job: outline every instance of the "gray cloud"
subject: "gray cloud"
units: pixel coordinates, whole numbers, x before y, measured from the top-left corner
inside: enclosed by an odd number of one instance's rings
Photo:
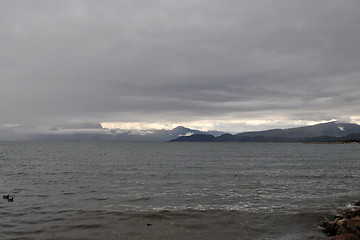
[[[264,1],[236,0],[162,1],[56,1],[36,1],[1,1],[0,6],[0,106],[2,124],[57,124],[73,122],[136,121],[177,121],[231,118],[259,119],[269,117],[283,117],[293,120],[322,120],[360,115],[360,82],[360,57],[359,0],[337,1],[333,0],[305,1],[286,0]]]

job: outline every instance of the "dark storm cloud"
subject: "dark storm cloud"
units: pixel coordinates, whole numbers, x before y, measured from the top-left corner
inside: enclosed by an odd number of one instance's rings
[[[135,121],[161,121],[216,119],[225,116],[236,119],[245,118],[263,118],[267,116],[280,116],[295,120],[325,120],[359,115],[360,78],[360,31],[358,25],[360,21],[360,2],[356,0],[338,1],[333,0],[305,1],[278,0],[270,1],[238,1],[233,0],[217,1],[170,1],[84,1],[0,1],[0,104],[2,124],[50,123],[55,125],[66,122]]]

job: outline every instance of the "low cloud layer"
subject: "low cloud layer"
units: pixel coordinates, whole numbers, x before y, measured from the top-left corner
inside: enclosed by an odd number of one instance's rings
[[[23,1],[1,1],[0,6],[0,124],[23,124],[54,126],[84,122],[123,122],[166,123],[210,121],[216,128],[228,129],[232,122],[238,121],[242,127],[255,121],[270,121],[270,125],[290,126],[295,123],[336,119],[347,121],[360,119],[360,50],[359,46],[360,38],[360,2],[356,0],[337,1],[333,0],[305,1],[286,0],[260,1],[243,0],[155,1],[136,0],[132,1]]]

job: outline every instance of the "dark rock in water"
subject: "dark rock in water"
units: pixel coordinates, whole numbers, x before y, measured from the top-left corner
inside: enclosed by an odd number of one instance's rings
[[[355,203],[355,206],[360,206],[360,201],[359,201]]]
[[[360,207],[355,207],[353,208],[344,210],[341,215],[337,215],[331,220],[324,221],[322,225],[323,230],[327,235],[333,237],[327,238],[330,240],[360,240]]]
[[[330,238],[327,240],[360,240],[360,237],[353,234],[342,234],[344,235],[338,235]]]
[[[354,218],[358,216],[360,217],[360,208],[353,208],[355,209],[350,209],[344,210],[344,214],[345,218]]]
[[[339,220],[336,220],[332,221],[327,221],[323,223],[322,228],[323,226],[323,231],[327,234],[331,236],[333,236],[337,235],[337,234],[339,230],[339,226],[337,225],[337,221]]]

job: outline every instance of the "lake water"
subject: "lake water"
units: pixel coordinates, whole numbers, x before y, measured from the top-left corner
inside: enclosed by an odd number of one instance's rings
[[[302,239],[326,239],[319,226],[326,217],[360,199],[360,144],[240,143],[134,143],[112,142],[0,142],[0,193],[14,195],[14,202],[9,202],[5,199],[0,199],[0,239],[190,239]]]

